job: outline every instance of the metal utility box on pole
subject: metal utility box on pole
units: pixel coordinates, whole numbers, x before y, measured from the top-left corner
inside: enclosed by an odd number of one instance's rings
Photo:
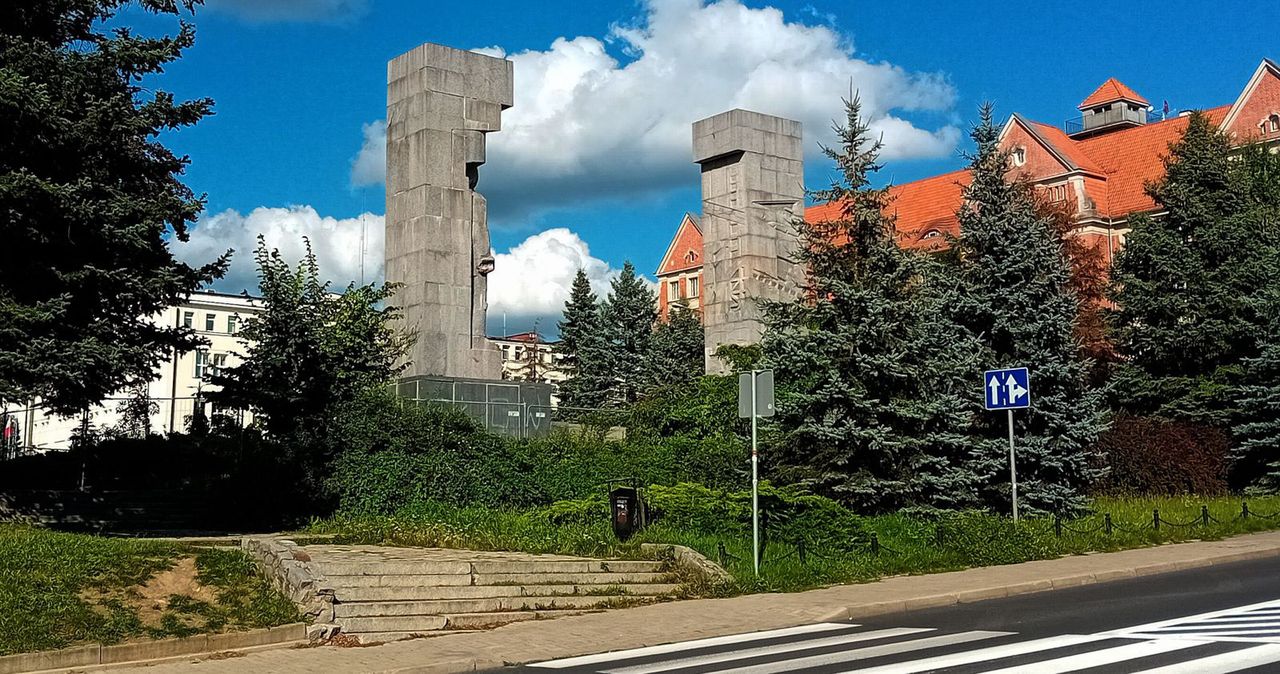
[[[1031,396],[1028,367],[985,371],[983,382],[984,405],[987,410],[1007,410],[1009,434],[1009,461],[1011,481],[1012,520],[1017,521],[1019,516],[1018,505],[1013,410],[1029,408],[1031,404]]]
[[[755,573],[759,575],[760,549],[758,494],[758,418],[762,416],[771,416],[775,415],[774,400],[774,379],[772,370],[753,370],[739,374],[739,418],[751,418],[752,514],[753,546],[753,566]]]

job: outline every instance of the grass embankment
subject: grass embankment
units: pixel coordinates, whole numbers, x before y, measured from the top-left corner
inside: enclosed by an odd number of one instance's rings
[[[725,565],[735,582],[714,590],[719,593],[801,590],[838,583],[864,582],[891,575],[932,573],[981,566],[1015,563],[1097,551],[1112,551],[1181,541],[1218,539],[1239,534],[1280,528],[1280,517],[1262,518],[1280,512],[1280,496],[1245,498],[1235,497],[1097,498],[1088,516],[1063,522],[1060,537],[1052,519],[1024,519],[1016,525],[1007,518],[977,512],[936,515],[887,515],[863,518],[861,535],[843,544],[806,545],[803,560],[798,545],[768,542],[761,577],[755,578],[750,560],[751,538],[749,525],[742,522],[715,532],[670,526],[659,522],[620,545],[606,522],[556,522],[556,507],[521,510],[446,507],[435,505],[407,509],[392,516],[340,517],[313,523],[308,532],[338,535],[342,542],[604,556],[639,557],[639,543],[684,544],[719,562],[722,549]],[[1247,520],[1240,517],[1243,500],[1247,500],[1254,515]],[[770,538],[796,538],[795,532],[773,531]],[[1211,520],[1207,526],[1200,521],[1203,505],[1208,507]],[[1160,529],[1153,528],[1153,513],[1158,508],[1162,522]],[[1112,529],[1106,532],[1104,515],[1111,514]],[[872,553],[872,533],[880,548]]]
[[[0,655],[58,648],[84,643],[110,644],[133,638],[157,638],[278,625],[299,620],[295,606],[256,573],[251,559],[237,550],[192,547],[167,542],[109,538],[54,532],[22,525],[0,524]]]

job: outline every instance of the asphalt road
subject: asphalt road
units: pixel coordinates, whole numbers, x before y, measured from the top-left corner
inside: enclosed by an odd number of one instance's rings
[[[1062,672],[1146,672],[1162,674],[1213,674],[1217,672],[1280,672],[1280,560],[1267,559],[942,608],[881,616],[847,623],[833,623],[679,643],[536,664],[521,669],[528,672],[608,672],[612,674],[652,674],[660,671],[693,674],[771,674],[788,671],[899,674],[921,672],[1027,674]]]

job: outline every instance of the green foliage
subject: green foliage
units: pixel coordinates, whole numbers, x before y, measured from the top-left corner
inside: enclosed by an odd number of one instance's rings
[[[642,482],[670,484],[681,481],[700,481],[724,488],[740,487],[747,454],[738,441],[720,436],[709,437],[640,435],[624,441],[609,441],[588,432],[557,431],[544,438],[524,439],[506,438],[484,433],[463,413],[440,407],[406,405],[390,394],[372,393],[339,410],[329,442],[342,450],[333,465],[329,488],[338,498],[341,509],[346,512],[390,514],[404,508],[429,502],[458,506],[529,507],[602,493],[607,479],[633,478]]]
[[[693,381],[701,376],[705,368],[704,359],[705,343],[703,326],[696,312],[676,304],[670,308],[667,320],[658,322],[651,338],[645,360],[644,388],[647,392],[659,387]]]
[[[157,139],[162,132],[192,126],[212,110],[210,98],[176,103],[173,94],[142,84],[179,58],[194,41],[194,27],[184,21],[176,36],[142,38],[113,20],[124,0],[13,1],[0,7],[0,213],[0,241],[4,242],[4,262],[0,267],[0,402],[13,403],[37,397],[53,411],[71,415],[132,383],[149,380],[155,368],[175,350],[188,351],[200,343],[192,331],[147,319],[225,272],[227,256],[197,268],[175,260],[166,240],[186,240],[188,224],[195,221],[205,202],[179,180],[189,160],[175,155]],[[137,4],[149,14],[176,16],[196,2],[146,0]]]
[[[253,559],[242,551],[217,548],[205,548],[197,552],[195,560],[200,584],[217,588],[217,603],[204,607],[200,613],[209,629],[220,629],[228,625],[244,628],[261,628],[301,621],[298,610],[291,600],[273,587],[272,583],[259,572]],[[174,607],[170,601],[170,610]]]
[[[1241,417],[1246,421],[1238,427],[1239,444],[1233,451],[1234,471],[1237,484],[1247,485],[1258,491],[1274,493],[1280,492],[1280,336],[1274,336],[1260,357],[1246,362],[1250,375],[1250,383],[1241,389]]]
[[[1157,218],[1144,215],[1131,219],[1132,231],[1116,259],[1111,296],[1118,306],[1112,317],[1119,348],[1129,362],[1117,377],[1113,397],[1117,406],[1132,412],[1227,427],[1238,412],[1236,388],[1241,382],[1241,362],[1261,354],[1260,338],[1277,305],[1275,289],[1280,283],[1280,184],[1274,179],[1280,162],[1261,147],[1235,151],[1229,138],[1202,113],[1192,114],[1182,138],[1171,146],[1165,162],[1166,177],[1148,187],[1148,192],[1165,214]]]
[[[628,428],[629,433],[662,437],[685,436],[695,438],[724,437],[728,439],[749,437],[749,422],[738,418],[738,376],[706,375],[691,381],[666,386],[651,390],[646,397],[631,407]]]
[[[965,205],[958,213],[961,235],[957,242],[959,294],[947,307],[954,320],[965,327],[977,348],[977,367],[972,368],[964,402],[972,417],[969,443],[972,471],[980,478],[982,505],[1005,508],[1009,502],[1007,424],[1005,415],[982,412],[982,393],[974,376],[983,370],[1028,365],[1035,405],[1015,413],[1020,506],[1034,512],[1070,513],[1084,506],[1084,491],[1098,473],[1090,449],[1104,426],[1100,394],[1086,383],[1089,366],[1073,333],[1080,308],[1072,288],[1069,263],[1053,218],[1038,208],[1029,184],[1010,179],[1008,153],[1001,150],[990,106],[983,107],[981,123],[971,132],[977,146],[970,168],[972,179],[964,193]]]
[[[599,302],[584,271],[579,268],[573,283],[569,300],[566,302],[562,320],[559,324],[561,364],[571,377],[560,385],[561,405],[570,412],[591,409],[604,407],[612,381],[609,375],[604,327]]]
[[[270,437],[280,441],[290,454],[291,461],[302,468],[304,482],[318,487],[334,454],[331,425],[342,422],[334,411],[371,389],[382,386],[405,367],[400,362],[410,341],[388,324],[400,316],[397,308],[384,305],[398,287],[394,284],[350,286],[340,295],[333,294],[320,280],[318,266],[308,240],[306,257],[293,270],[276,249],[269,252],[261,235],[255,255],[258,264],[263,312],[244,320],[240,335],[246,349],[242,362],[209,378],[219,389],[208,394],[212,400],[240,409],[251,409]]]
[[[613,378],[607,403],[617,406],[631,404],[638,400],[645,389],[646,365],[657,314],[655,297],[644,280],[637,275],[633,263],[627,261],[618,277],[613,280],[611,290],[601,310],[606,358],[603,365]]]
[[[795,256],[808,270],[804,290],[791,302],[763,302],[765,328],[762,343],[765,364],[773,367],[778,384],[776,436],[767,455],[775,477],[799,482],[860,510],[883,511],[914,504],[950,507],[972,503],[976,489],[965,461],[968,454],[961,435],[966,419],[960,391],[969,387],[968,349],[961,331],[944,319],[944,267],[897,246],[887,188],[871,188],[871,179],[878,168],[879,141],[872,141],[857,100],[846,101],[847,122],[837,128],[841,147],[823,149],[842,171],[829,189],[812,193],[815,200],[839,205],[839,214],[826,222],[795,221],[801,243]]]

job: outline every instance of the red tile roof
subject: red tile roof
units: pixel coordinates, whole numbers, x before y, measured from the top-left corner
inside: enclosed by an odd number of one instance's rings
[[[1148,105],[1148,101],[1136,92],[1113,77],[1108,79],[1101,85],[1077,107],[1082,110],[1088,108],[1119,100],[1128,100],[1144,105]]]
[[[1163,159],[1167,156],[1169,145],[1180,138],[1187,125],[1187,117],[1175,117],[1170,119],[1093,136],[1074,142],[1079,149],[1097,162],[1106,178],[1103,188],[1106,210],[1102,210],[1104,203],[1099,200],[1099,210],[1102,215],[1119,218],[1137,212],[1155,209],[1155,204],[1145,192],[1145,183],[1162,178],[1164,171]],[[1223,106],[1205,111],[1214,124],[1220,123],[1231,106]]]

